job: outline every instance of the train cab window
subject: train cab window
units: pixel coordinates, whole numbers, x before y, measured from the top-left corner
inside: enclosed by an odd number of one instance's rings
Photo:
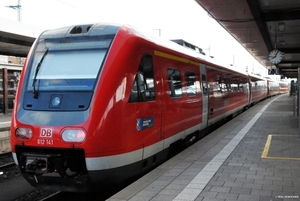
[[[35,51],[34,56],[28,64],[29,71],[27,87],[27,91],[33,91],[35,95],[40,91],[90,91],[94,90],[99,72],[101,69],[104,61],[109,49],[112,40],[111,38],[101,39],[98,37],[71,37],[66,40],[62,40],[56,37],[47,39],[41,38]]]
[[[155,100],[156,95],[155,93],[154,76],[153,69],[152,56],[150,55],[144,55],[141,60],[133,85],[131,90],[131,94],[129,100],[129,102],[142,102],[151,101]]]
[[[196,77],[195,73],[190,71],[186,71],[185,73],[187,86],[187,93],[188,97],[196,96],[197,91],[196,88]]]
[[[182,87],[181,74],[179,70],[170,68],[168,70],[168,77],[169,87],[170,91],[169,94],[171,98],[178,98],[182,97]]]

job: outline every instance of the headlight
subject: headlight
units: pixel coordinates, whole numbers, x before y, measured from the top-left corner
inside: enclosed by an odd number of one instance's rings
[[[29,128],[17,128],[15,132],[15,134],[16,138],[26,140],[31,139],[32,135],[32,130]]]
[[[68,142],[83,142],[86,138],[86,132],[84,130],[80,129],[67,129],[63,131],[62,136],[63,141]]]

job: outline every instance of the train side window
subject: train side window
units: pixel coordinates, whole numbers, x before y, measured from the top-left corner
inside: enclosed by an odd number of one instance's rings
[[[222,85],[223,93],[228,93],[229,91],[228,80],[229,82],[228,78],[223,78]]]
[[[230,82],[231,84],[231,79],[229,78],[224,78],[224,82],[226,79],[226,83],[227,91],[230,93],[234,91],[232,89],[231,86]]]
[[[239,92],[244,92],[244,84],[242,80],[239,82]]]
[[[155,100],[156,95],[155,93],[154,76],[153,69],[152,56],[150,55],[144,55],[141,60],[133,85],[131,90],[131,94],[129,100],[129,102],[142,102],[151,101]]]
[[[186,71],[185,73],[187,86],[187,93],[188,97],[196,96],[197,91],[196,86],[196,77],[195,73],[190,71]]]
[[[222,82],[222,78],[220,76],[216,76],[216,80],[218,85],[218,90],[217,88],[218,92],[221,92],[222,94],[222,85],[223,87]]]
[[[170,93],[169,92],[171,98],[178,98],[182,97],[182,86],[181,75],[180,71],[176,69],[168,68],[168,81],[169,85]]]
[[[239,88],[238,90],[239,85],[238,80],[234,79],[231,79],[230,82],[230,87],[232,92],[238,92]]]
[[[242,85],[240,80],[238,79],[237,78],[234,82],[234,86],[236,86],[235,92],[241,92],[242,90]]]
[[[202,91],[203,95],[208,95],[208,88],[206,79],[206,75],[202,74],[202,87],[203,93]]]

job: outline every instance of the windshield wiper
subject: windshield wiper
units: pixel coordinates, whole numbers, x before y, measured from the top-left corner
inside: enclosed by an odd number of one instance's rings
[[[44,59],[44,58],[47,54],[48,52],[48,48],[43,55],[36,68],[34,77],[32,87],[33,85],[33,96],[36,100],[38,98],[39,92],[35,85],[36,85],[37,77],[39,71],[42,63]]]

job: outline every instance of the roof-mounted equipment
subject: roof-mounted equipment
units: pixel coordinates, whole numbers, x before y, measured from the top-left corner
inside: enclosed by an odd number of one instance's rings
[[[202,52],[204,51],[200,48],[190,43],[189,43],[186,41],[182,39],[177,39],[173,40],[170,40],[180,45],[193,50],[203,55],[205,55],[205,52]]]

